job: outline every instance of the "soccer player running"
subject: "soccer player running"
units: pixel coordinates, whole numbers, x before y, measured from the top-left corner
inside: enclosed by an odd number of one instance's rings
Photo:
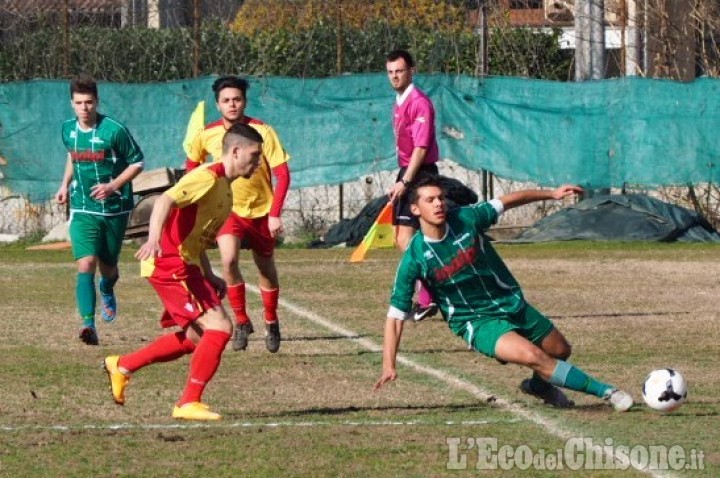
[[[101,277],[98,284],[101,300],[101,316],[107,322],[112,322],[117,316],[117,304],[113,289],[119,277],[117,263],[129,215],[133,208],[132,179],[143,170],[143,154],[127,128],[117,121],[98,112],[99,99],[97,85],[94,79],[86,75],[80,75],[70,82],[71,105],[77,117],[64,122],[61,130],[63,142],[68,152],[65,172],[54,200],[61,204],[70,203],[70,220],[69,231],[74,259],[77,263],[76,300],[82,323],[79,335],[80,340],[89,345],[98,345],[99,341],[95,323],[96,296],[95,273],[99,267]]]
[[[131,374],[150,364],[171,361],[192,353],[189,374],[184,392],[174,407],[172,416],[179,419],[200,420],[216,420],[222,417],[201,401],[204,389],[219,367],[223,350],[230,339],[233,325],[220,303],[225,291],[225,282],[213,273],[205,250],[213,246],[216,235],[228,216],[232,206],[231,181],[239,177],[250,178],[260,163],[262,138],[254,129],[242,124],[235,124],[225,133],[222,140],[222,153],[219,161],[202,167],[186,175],[175,185],[160,196],[155,203],[149,222],[148,240],[134,255],[141,261],[141,273],[156,290],[164,306],[161,322],[162,327],[180,326],[181,331],[161,336],[149,345],[127,355],[106,357],[104,362],[114,401],[121,406],[125,404],[125,390]]]
[[[388,54],[386,66],[389,80],[397,95],[392,111],[398,163],[400,167],[395,183],[389,191],[390,200],[393,204],[393,223],[396,227],[396,245],[401,251],[405,251],[412,236],[419,227],[417,219],[411,212],[407,196],[407,188],[415,181],[425,176],[437,176],[438,170],[436,163],[439,159],[439,151],[435,135],[435,112],[432,102],[426,94],[413,84],[414,61],[410,53],[404,50],[395,50]],[[417,303],[413,307],[412,313],[417,321],[435,315],[438,309],[423,283],[419,282],[417,286]]]
[[[255,331],[246,310],[246,284],[237,263],[240,245],[250,248],[259,273],[259,283],[264,312],[266,334],[265,341],[267,350],[275,354],[280,348],[281,337],[279,320],[277,312],[280,285],[274,258],[275,240],[283,231],[281,215],[290,182],[290,173],[287,163],[290,157],[284,150],[274,129],[260,120],[246,116],[248,81],[234,76],[224,76],[217,79],[212,86],[221,119],[208,125],[192,142],[186,164],[188,172],[206,161],[209,154],[216,162],[220,155],[220,140],[227,129],[236,124],[246,124],[257,130],[263,139],[261,165],[252,177],[236,179],[233,183],[233,209],[227,221],[219,231],[217,241],[221,256],[223,276],[227,284],[227,295],[236,320],[232,343],[233,350],[246,350],[249,336]],[[275,179],[274,189],[271,174]]]
[[[545,190],[515,192],[487,202],[448,211],[443,190],[436,178],[422,178],[410,190],[408,196],[412,213],[420,218],[420,231],[414,235],[399,264],[384,331],[383,368],[375,389],[397,378],[396,358],[405,320],[409,318],[414,282],[423,279],[438,302],[442,314],[453,333],[461,337],[475,350],[502,363],[514,363],[533,369],[533,377],[521,383],[522,391],[533,395],[556,407],[563,408],[575,405],[557,387],[562,387],[596,396],[606,400],[618,411],[627,411],[634,404],[631,395],[611,385],[599,381],[566,361],[572,348],[550,320],[525,301],[521,288],[493,247],[484,233],[506,210],[536,201],[558,199],[583,192],[580,187],[563,186],[551,191]]]

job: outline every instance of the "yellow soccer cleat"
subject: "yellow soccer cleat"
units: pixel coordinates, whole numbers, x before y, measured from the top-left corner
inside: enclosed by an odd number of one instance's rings
[[[173,418],[191,420],[219,420],[222,415],[211,411],[207,405],[200,402],[192,402],[179,406],[175,406],[172,415]]]
[[[130,379],[130,377],[120,372],[118,365],[119,358],[118,354],[113,356],[109,356],[104,359],[103,366],[107,373],[113,398],[116,404],[120,405],[124,405],[125,401],[125,389]]]

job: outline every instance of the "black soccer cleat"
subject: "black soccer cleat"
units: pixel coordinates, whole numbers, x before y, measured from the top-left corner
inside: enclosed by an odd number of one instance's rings
[[[575,406],[575,402],[567,397],[564,392],[555,386],[549,385],[548,386],[545,391],[540,393],[535,391],[532,386],[532,379],[526,379],[521,382],[520,387],[521,391],[527,394],[532,395],[543,400],[544,403],[552,406],[552,407],[564,409],[567,408],[571,408]]]
[[[278,321],[272,323],[266,323],[266,334],[265,341],[267,350],[272,353],[276,353],[280,349],[281,337],[280,330]]]
[[[99,345],[99,339],[96,331],[94,327],[86,326],[80,330],[79,339],[86,344],[95,346]]]
[[[247,322],[236,326],[233,333],[232,342],[232,349],[236,351],[245,350],[248,345],[249,335],[255,332],[251,322]]]

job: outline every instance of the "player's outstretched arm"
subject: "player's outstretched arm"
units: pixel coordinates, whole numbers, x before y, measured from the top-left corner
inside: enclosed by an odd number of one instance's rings
[[[584,191],[581,187],[572,185],[564,185],[552,190],[530,190],[514,192],[500,197],[499,199],[503,204],[504,210],[508,210],[523,205],[538,201],[547,200],[559,200],[576,194],[580,194]]]
[[[374,386],[374,390],[377,390],[386,383],[397,379],[396,364],[396,357],[400,342],[404,325],[404,321],[388,317],[385,324],[383,347],[383,367],[381,376]]]

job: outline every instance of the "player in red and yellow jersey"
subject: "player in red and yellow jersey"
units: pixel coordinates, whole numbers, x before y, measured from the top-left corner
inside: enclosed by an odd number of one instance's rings
[[[106,357],[104,363],[109,378],[114,401],[122,406],[125,401],[125,388],[132,373],[152,363],[172,361],[192,352],[190,371],[184,392],[173,410],[173,418],[200,420],[215,420],[221,417],[201,401],[202,392],[219,367],[221,355],[231,335],[232,324],[220,301],[226,290],[225,282],[213,274],[205,251],[214,244],[217,233],[225,222],[232,208],[231,182],[238,177],[250,178],[260,164],[263,138],[252,128],[242,124],[235,124],[222,137],[220,158],[217,162],[202,167],[185,176],[174,186],[162,194],[155,203],[149,223],[148,240],[135,255],[141,261],[141,273],[156,290],[164,306],[161,322],[162,327],[179,326],[182,330],[173,334],[163,335],[147,346],[127,355]]]
[[[208,125],[191,143],[186,165],[188,171],[207,161],[210,155],[216,162],[220,156],[220,140],[227,129],[236,124],[247,124],[259,132],[263,139],[261,166],[250,178],[239,178],[232,183],[233,207],[230,216],[219,232],[217,240],[223,267],[223,275],[228,287],[228,299],[236,317],[236,325],[233,337],[233,350],[244,350],[248,343],[248,336],[255,331],[246,311],[245,282],[238,265],[238,252],[241,245],[252,250],[253,258],[259,272],[259,280],[266,330],[266,347],[272,354],[279,350],[281,338],[277,310],[279,295],[279,281],[274,259],[275,238],[282,233],[281,211],[290,185],[290,174],[287,163],[290,158],[283,148],[273,128],[259,120],[245,116],[247,80],[233,76],[223,76],[214,81],[213,89],[221,119]],[[275,178],[274,189],[271,176]]]

